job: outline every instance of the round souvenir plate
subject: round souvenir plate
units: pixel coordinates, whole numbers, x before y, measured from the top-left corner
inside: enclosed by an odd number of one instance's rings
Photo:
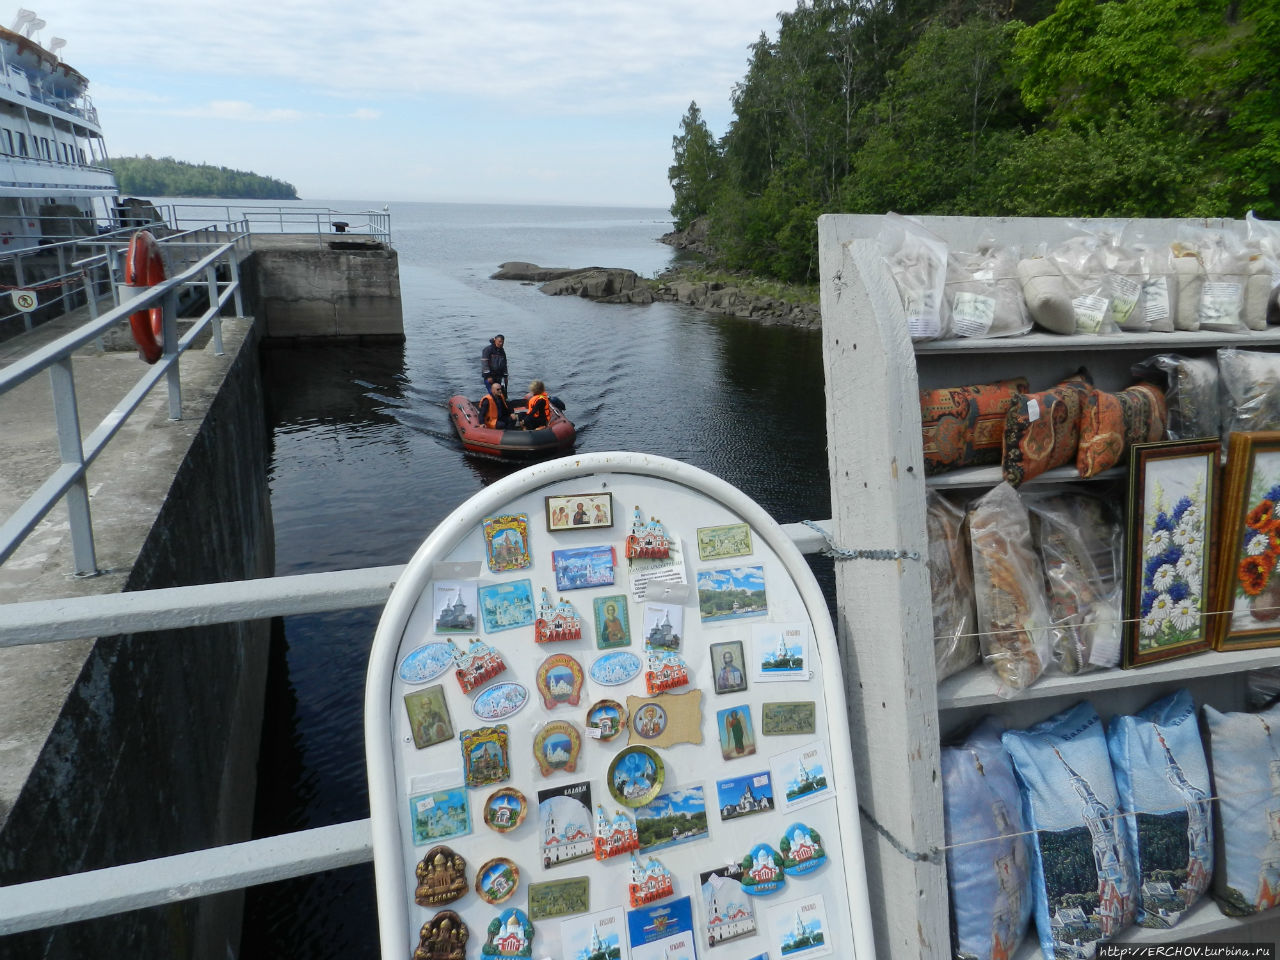
[[[400,663],[398,672],[400,679],[409,684],[425,683],[438,677],[454,664],[455,647],[447,641],[438,641],[421,646],[407,654]]]
[[[491,722],[504,719],[519,711],[528,700],[528,691],[524,686],[518,683],[508,681],[493,684],[483,689],[476,697],[473,703],[473,711],[479,719]]]
[[[798,822],[789,825],[781,836],[778,849],[782,855],[785,875],[793,877],[805,875],[817,869],[825,863],[826,856],[820,835],[806,824]]]
[[[506,833],[516,830],[523,822],[528,809],[528,803],[523,793],[515,788],[504,787],[491,794],[485,802],[483,810],[483,820],[487,826],[499,833]]]
[[[639,674],[642,666],[640,657],[628,651],[615,651],[598,657],[594,660],[590,669],[591,680],[603,685],[618,685],[626,683]]]
[[[608,768],[607,785],[611,796],[618,802],[629,807],[639,807],[648,804],[660,793],[665,777],[664,762],[655,751],[647,747],[638,745],[625,748],[616,755]]]
[[[603,742],[611,741],[615,738],[626,728],[627,718],[627,710],[615,700],[603,699],[596,702],[589,708],[586,718],[586,725],[589,730],[595,730],[599,732],[597,739]]]
[[[519,868],[509,859],[500,857],[492,859],[483,864],[477,872],[475,888],[480,897],[488,903],[495,905],[504,902],[514,894],[519,884]]]

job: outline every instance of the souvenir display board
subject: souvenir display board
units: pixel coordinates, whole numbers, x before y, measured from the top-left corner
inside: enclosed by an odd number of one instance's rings
[[[666,459],[619,452],[572,457],[528,468],[481,491],[447,518],[425,541],[395,586],[376,633],[366,687],[366,740],[383,960],[806,960],[841,953],[856,960],[873,960],[873,945],[839,655],[824,598],[801,554],[771,518],[741,492],[703,471]]]

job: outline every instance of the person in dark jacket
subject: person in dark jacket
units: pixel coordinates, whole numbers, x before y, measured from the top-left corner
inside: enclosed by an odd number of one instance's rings
[[[495,381],[501,384],[506,391],[508,373],[507,359],[504,347],[505,339],[504,335],[499,334],[491,338],[488,345],[482,349],[481,360],[481,370],[486,392]]]
[[[501,383],[495,381],[490,387],[488,394],[480,400],[478,407],[481,420],[487,428],[506,429],[512,426],[513,416],[513,411],[506,397]]]
[[[550,417],[551,401],[546,392],[545,384],[540,380],[533,380],[529,386],[529,394],[527,398],[527,410],[522,423],[524,429],[536,429],[547,426]]]

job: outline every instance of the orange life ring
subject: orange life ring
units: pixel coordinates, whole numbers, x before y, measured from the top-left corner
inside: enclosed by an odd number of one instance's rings
[[[131,237],[127,252],[125,272],[125,285],[131,287],[151,287],[165,280],[164,263],[158,243],[149,231],[140,230]],[[161,343],[163,324],[163,309],[159,304],[152,307],[134,312],[129,319],[132,334],[141,351],[144,360],[149,364],[157,362],[164,353]]]

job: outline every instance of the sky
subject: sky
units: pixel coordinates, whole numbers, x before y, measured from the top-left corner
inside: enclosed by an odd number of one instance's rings
[[[291,182],[305,200],[512,202],[669,207],[672,197],[667,178],[674,136],[691,101],[697,102],[714,137],[723,136],[731,117],[731,88],[745,76],[751,45],[764,33],[776,40],[778,11],[796,6],[786,0],[460,0],[446,5],[435,0],[252,0],[136,0],[125,6],[94,0],[29,3],[46,25],[34,36],[47,47],[54,36],[67,40],[61,57],[88,78],[111,156],[151,155],[246,170]],[[11,27],[18,6],[0,20]]]

